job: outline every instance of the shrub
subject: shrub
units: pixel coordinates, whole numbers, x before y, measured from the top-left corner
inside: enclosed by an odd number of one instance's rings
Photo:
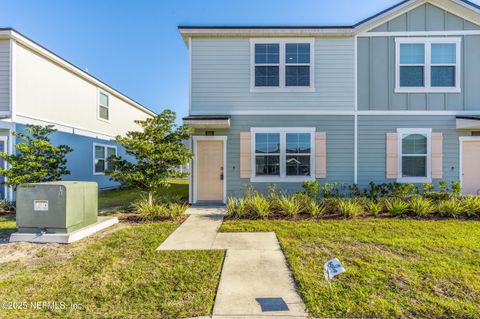
[[[428,194],[434,190],[434,184],[429,182],[425,182],[427,183],[422,183],[422,191],[424,195]]]
[[[426,215],[434,213],[436,208],[432,200],[418,196],[414,196],[410,201],[410,210],[418,216],[426,216]]]
[[[327,214],[334,214],[338,213],[338,206],[340,199],[338,198],[324,198],[321,203],[325,208]]]
[[[367,200],[364,204],[364,208],[368,214],[369,212],[375,216],[376,216],[382,212],[383,208],[383,204],[382,202],[378,202],[370,199],[371,200]]]
[[[169,218],[174,219],[175,219],[185,214],[185,213],[188,208],[188,204],[184,203],[183,203],[172,202],[168,204],[168,208]]]
[[[347,218],[353,218],[363,213],[363,209],[361,204],[360,204],[354,200],[346,199],[340,199],[338,203],[338,210],[342,215],[343,216]]]
[[[439,181],[439,188],[440,192],[445,193],[447,192],[447,182],[445,181]]]
[[[251,212],[258,217],[263,218],[267,217],[270,215],[271,209],[271,205],[269,201],[265,197],[258,193],[256,193],[246,198],[248,202],[248,207]]]
[[[313,217],[316,217],[324,215],[327,209],[326,208],[323,204],[317,202],[316,200],[310,199],[310,200],[306,202],[305,208],[305,212],[309,214]]]
[[[324,185],[320,185],[320,188],[322,195],[324,198],[339,197],[340,195],[339,183],[335,182],[331,183],[327,182],[326,181]]]
[[[408,195],[414,194],[418,191],[415,186],[414,184],[409,183],[403,184],[395,182],[388,185],[390,192],[391,196],[400,198],[404,198],[410,196]]]
[[[446,192],[433,191],[423,195],[425,196],[423,197],[430,199],[435,202],[438,202],[444,200],[448,200],[451,196],[451,194],[447,192]]]
[[[301,212],[302,208],[301,202],[295,195],[291,196],[287,196],[283,195],[278,198],[278,205],[280,210],[289,216],[294,217],[298,215]]]
[[[302,183],[302,187],[304,190],[303,192],[309,197],[313,199],[317,199],[319,194],[320,186],[317,180],[313,180],[315,181],[306,181]]]
[[[227,201],[226,210],[227,215],[233,218],[240,218],[243,216],[244,210],[243,212],[240,208],[240,198],[229,197]]]
[[[465,212],[465,208],[461,200],[460,200],[456,198],[449,198],[451,199],[440,201],[438,204],[438,210],[441,216],[450,217],[454,217],[454,218],[461,214]]]
[[[479,216],[480,214],[480,197],[476,196],[466,196],[462,198],[462,203],[465,210],[465,213],[470,217],[475,216]]]
[[[183,196],[178,194],[170,193],[165,193],[167,194],[162,194],[158,196],[158,200],[163,203],[179,203],[183,200]]]
[[[0,201],[0,212],[10,212],[15,210],[15,204],[14,202],[10,202],[4,199],[3,199],[1,200]]]
[[[395,198],[385,201],[385,208],[388,213],[393,216],[398,216],[403,215],[409,212],[409,203],[399,198]]]
[[[151,221],[155,220],[162,219],[169,217],[169,212],[166,204],[155,202],[149,203],[148,199],[143,198],[133,203],[133,206],[138,215],[139,218],[144,221]]]
[[[459,197],[462,193],[462,189],[461,185],[459,181],[452,181],[451,183],[451,187],[452,195]]]
[[[353,184],[348,186],[348,190],[350,191],[350,195],[354,197],[357,197],[362,196],[362,193],[358,184]]]
[[[372,181],[370,181],[367,188],[364,189],[364,193],[368,198],[373,199],[377,199],[380,195],[380,186],[378,186]]]

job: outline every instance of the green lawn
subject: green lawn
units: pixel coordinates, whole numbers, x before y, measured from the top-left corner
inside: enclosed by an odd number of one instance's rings
[[[16,231],[16,227],[15,216],[14,214],[7,214],[5,215],[0,215],[0,236],[3,236],[8,235]]]
[[[99,240],[94,241],[77,252],[73,258],[55,262],[35,269],[23,270],[0,281],[0,301],[52,301],[65,302],[68,307],[72,304],[82,304],[83,310],[15,310],[0,309],[0,318],[43,318],[48,317],[77,318],[173,318],[192,317],[211,314],[224,255],[224,251],[187,251],[155,252],[156,247],[179,225],[172,222],[129,225]],[[81,241],[68,246],[75,252],[75,245],[86,245]],[[17,261],[15,267],[22,267]]]
[[[99,209],[117,208],[118,207],[122,208],[126,208],[135,200],[142,196],[146,196],[146,194],[140,190],[124,188],[124,189],[113,190],[105,191],[100,192],[98,200],[99,204]],[[176,180],[170,182],[170,187],[166,188],[162,188],[159,192],[159,194],[177,194],[181,196],[186,199],[188,198],[188,180]]]
[[[275,231],[288,260],[299,287],[299,291],[312,317],[373,317],[480,318],[480,221],[423,221],[388,219],[361,219],[356,220],[308,221],[228,221],[223,223],[220,231]],[[346,268],[346,273],[334,279],[332,292],[330,292],[323,275],[323,264],[328,260],[337,256]]]

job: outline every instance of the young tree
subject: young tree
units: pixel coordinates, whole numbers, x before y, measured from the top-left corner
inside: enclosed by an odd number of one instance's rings
[[[190,137],[192,133],[191,129],[185,125],[177,126],[175,123],[176,114],[172,111],[167,109],[155,117],[134,121],[144,129],[141,131],[132,131],[127,133],[125,137],[117,136],[116,141],[123,146],[127,154],[132,156],[136,159],[132,162],[117,156],[111,156],[107,159],[113,168],[106,173],[114,180],[132,187],[138,188],[144,190],[148,193],[148,200],[149,204],[153,204],[153,196],[156,190],[161,186],[168,187],[167,179],[185,177],[186,173],[182,173],[177,169],[181,165],[187,164],[192,157],[191,153],[188,149],[182,142]]]
[[[9,164],[9,168],[0,168],[0,174],[6,177],[6,184],[16,189],[19,184],[26,183],[55,181],[60,180],[62,175],[69,175],[70,173],[66,166],[66,154],[74,150],[66,145],[53,146],[48,136],[57,131],[51,125],[43,127],[36,125],[27,125],[25,130],[28,134],[17,132],[12,132],[13,135],[21,139],[21,142],[16,144],[17,154],[7,155],[6,152],[0,152],[0,156]]]

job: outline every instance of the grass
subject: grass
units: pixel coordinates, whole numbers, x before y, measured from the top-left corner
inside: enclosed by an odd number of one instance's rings
[[[221,231],[227,232],[250,231],[275,231],[288,260],[295,278],[299,286],[299,291],[311,316],[316,317],[410,317],[437,318],[442,317],[471,318],[480,318],[480,223],[475,221],[421,221],[386,219],[365,219],[358,220],[302,221],[298,222],[286,221],[228,221],[223,223]],[[323,264],[328,260],[338,256],[347,272],[335,278],[330,292],[323,275]]]
[[[16,231],[16,226],[15,215],[13,214],[7,214],[3,215],[0,215],[0,237],[8,235]]]
[[[146,196],[146,193],[136,189],[124,188],[119,189],[104,191],[100,192],[98,200],[99,205],[99,209],[120,208],[126,208],[135,200],[142,196]],[[180,195],[184,198],[188,198],[188,180],[176,180],[170,182],[170,187],[159,190],[159,194],[176,194]]]
[[[166,318],[193,317],[211,314],[224,255],[224,251],[173,251],[155,252],[156,247],[179,225],[172,222],[164,222],[129,226],[93,242],[70,259],[54,262],[36,269],[19,272],[5,279],[0,281],[0,301],[25,301],[29,303],[36,301],[50,301],[65,302],[67,310],[37,310],[29,308],[20,310],[7,310],[0,308],[0,318],[42,318],[51,317],[74,318]],[[81,304],[81,310],[69,308],[73,304]]]

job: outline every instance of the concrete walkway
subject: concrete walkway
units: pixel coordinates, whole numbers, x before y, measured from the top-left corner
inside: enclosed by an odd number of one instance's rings
[[[159,246],[156,250],[179,250],[212,249],[227,250],[213,311],[213,319],[227,318],[231,319],[240,318],[307,318],[304,305],[295,288],[295,284],[291,275],[275,234],[271,232],[257,233],[217,233],[218,229],[223,221],[224,211],[218,208],[193,208],[186,212],[190,215],[186,221]]]

